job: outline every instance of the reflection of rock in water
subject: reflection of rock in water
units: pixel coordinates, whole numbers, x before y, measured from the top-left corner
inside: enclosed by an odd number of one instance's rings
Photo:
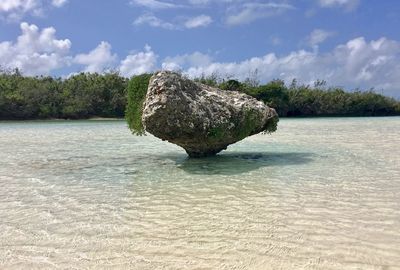
[[[224,175],[233,175],[256,170],[263,167],[272,166],[281,166],[305,164],[312,161],[312,153],[250,153],[238,152],[240,153],[227,153],[208,158],[190,159],[186,159],[181,161],[177,161],[178,168],[192,174],[196,174],[215,175],[219,174]]]
[[[278,120],[278,116],[274,109],[270,108],[263,103],[245,94],[234,91],[226,91],[196,83],[175,73],[163,71],[156,74],[151,78],[144,106],[142,121],[147,131],[157,137],[183,147],[191,157],[197,157],[212,156],[225,149],[230,145],[252,135],[262,132],[275,132]]]

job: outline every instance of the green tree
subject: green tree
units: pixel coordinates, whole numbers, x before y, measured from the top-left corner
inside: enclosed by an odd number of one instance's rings
[[[225,81],[220,84],[219,85],[218,87],[223,90],[239,91],[243,91],[244,89],[244,85],[240,82],[236,80],[231,79],[226,81]]]
[[[283,80],[274,80],[264,85],[253,88],[248,88],[247,93],[252,96],[259,100],[261,100],[269,106],[276,109],[279,115],[283,116],[287,114],[288,108],[289,96],[288,91]]]

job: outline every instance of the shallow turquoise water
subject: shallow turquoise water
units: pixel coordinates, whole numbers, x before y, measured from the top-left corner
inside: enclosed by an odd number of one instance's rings
[[[79,268],[182,269],[400,269],[400,117],[388,118],[343,118],[287,119],[281,120],[278,132],[272,135],[257,135],[231,146],[217,157],[205,159],[188,159],[182,149],[150,136],[133,137],[123,121],[0,122],[0,268]]]

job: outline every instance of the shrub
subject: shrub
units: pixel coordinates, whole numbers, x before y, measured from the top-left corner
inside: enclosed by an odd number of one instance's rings
[[[219,88],[223,90],[238,91],[243,91],[243,84],[236,80],[230,79],[230,80],[222,82],[219,86]]]
[[[145,74],[136,76],[131,79],[128,84],[127,93],[128,97],[127,98],[128,103],[126,108],[125,117],[128,123],[130,129],[134,135],[144,135],[145,131],[142,122],[143,105],[147,92],[150,78],[153,74]]]

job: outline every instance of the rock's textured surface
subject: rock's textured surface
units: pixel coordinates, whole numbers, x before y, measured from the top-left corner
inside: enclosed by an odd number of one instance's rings
[[[183,77],[175,72],[162,71],[153,75],[150,81],[143,111],[142,120],[146,131],[157,137],[183,147],[190,157],[200,157],[214,155],[223,150],[229,145],[239,141],[248,136],[263,132],[275,132],[278,120],[278,116],[274,109],[270,108],[263,103],[245,94],[234,91],[221,90],[197,83]]]

